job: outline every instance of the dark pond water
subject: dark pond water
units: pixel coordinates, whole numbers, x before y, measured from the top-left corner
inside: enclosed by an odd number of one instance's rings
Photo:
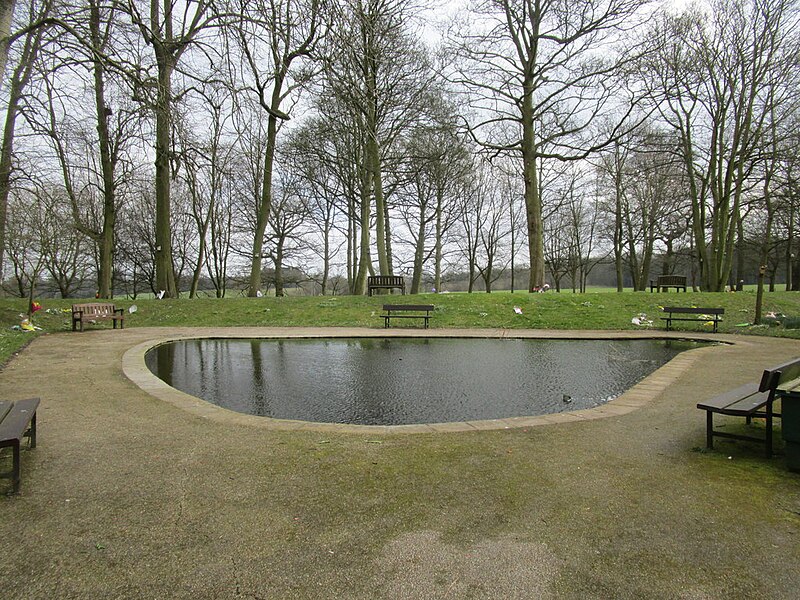
[[[178,341],[153,348],[144,358],[149,369],[169,385],[223,407],[247,414],[317,422],[393,425],[528,416],[588,408],[612,399],[684,350],[697,347],[697,343],[673,340],[542,340],[365,338],[361,339],[289,340],[206,339]]]

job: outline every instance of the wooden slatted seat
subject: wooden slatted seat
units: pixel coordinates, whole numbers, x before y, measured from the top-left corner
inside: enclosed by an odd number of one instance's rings
[[[80,332],[84,331],[84,323],[89,322],[103,320],[112,320],[114,330],[117,326],[118,321],[121,329],[124,328],[124,310],[121,308],[116,308],[113,303],[101,303],[96,303],[72,304],[72,331],[76,331],[77,326],[80,325]]]
[[[724,314],[724,308],[708,308],[686,307],[664,307],[663,312],[669,315],[660,319],[666,321],[666,330],[670,332],[672,321],[681,321],[712,322],[714,334],[718,329],[718,323],[722,320],[720,316]],[[686,316],[673,316],[676,315],[697,315],[692,317]]]
[[[657,290],[663,292],[667,292],[669,288],[674,288],[678,291],[687,292],[687,280],[686,276],[670,275],[662,275],[657,277],[656,283],[650,280],[650,289],[651,293]]]
[[[385,328],[389,328],[391,319],[396,319],[400,318],[409,319],[424,319],[424,328],[427,329],[431,314],[434,310],[434,305],[418,305],[403,304],[399,305],[383,305],[384,314],[380,316],[385,320]],[[397,314],[399,313],[413,313],[411,314]]]
[[[403,295],[405,294],[405,285],[404,278],[400,276],[378,275],[380,276],[369,276],[367,281],[368,287],[368,295],[372,296],[374,290],[381,289],[400,289]]]
[[[747,384],[721,394],[709,400],[698,403],[697,408],[707,411],[706,435],[707,447],[713,449],[713,437],[720,437],[755,441],[764,443],[766,455],[771,457],[773,450],[773,419],[782,415],[774,412],[773,405],[777,391],[782,384],[800,377],[800,359],[798,359],[763,371],[760,382]],[[714,413],[724,415],[745,417],[748,425],[753,418],[764,418],[766,421],[764,438],[726,432],[715,430],[713,426],[713,417]]]
[[[0,449],[8,447],[12,449],[12,468],[10,472],[0,474],[0,477],[12,479],[13,494],[18,492],[20,483],[20,448],[23,437],[29,438],[29,448],[36,448],[36,411],[40,402],[40,398],[32,398],[14,402],[4,401],[0,403]]]

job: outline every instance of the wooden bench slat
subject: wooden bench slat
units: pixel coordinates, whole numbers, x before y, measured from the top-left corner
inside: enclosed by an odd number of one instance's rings
[[[389,328],[391,319],[396,318],[418,318],[424,320],[424,326],[427,330],[429,323],[430,313],[435,310],[434,305],[420,305],[404,304],[396,305],[386,304],[382,306],[386,314],[379,315],[384,319],[384,324],[385,328]],[[399,312],[412,312],[417,314],[396,314]]]
[[[709,449],[713,448],[713,437],[723,437],[735,439],[760,441],[764,443],[767,457],[772,456],[772,448],[773,418],[782,416],[773,411],[773,405],[783,373],[778,368],[784,368],[790,375],[800,370],[800,359],[774,368],[764,370],[760,382],[746,384],[732,390],[727,391],[715,397],[697,404],[697,408],[706,410],[706,431],[707,445]],[[713,417],[714,413],[732,416],[745,416],[748,424],[754,418],[764,418],[766,422],[765,438],[763,440],[744,435],[715,431],[713,425]]]
[[[22,438],[29,437],[31,449],[36,447],[36,411],[41,401],[38,397],[29,399],[3,403],[3,415],[0,421],[0,448],[11,447],[12,455],[12,471],[0,474],[0,476],[11,479],[14,494],[18,492],[20,483],[20,449]]]
[[[379,275],[375,276],[368,276],[367,281],[368,295],[371,296],[374,289],[392,289],[396,288],[401,290],[402,294],[405,295],[405,282],[403,276],[383,275]]]
[[[724,308],[702,307],[663,307],[662,312],[669,315],[660,319],[666,321],[666,330],[670,331],[672,321],[712,322],[713,326],[713,331],[716,333],[718,329],[718,325],[724,312]],[[699,316],[694,318],[684,317],[676,317],[675,314],[694,314]]]
[[[737,402],[742,399],[759,393],[759,384],[753,383],[749,383],[723,393],[715,397],[697,404],[698,408],[709,410],[719,410],[727,407]]]
[[[33,417],[40,402],[40,398],[30,398],[32,399],[20,400],[15,402],[0,424],[0,446],[12,439],[21,439]]]
[[[399,305],[383,305],[383,310],[387,311],[391,310],[422,311],[433,311],[435,307],[432,305],[418,305],[403,304]]]
[[[84,323],[88,321],[105,320],[113,320],[113,326],[116,330],[117,323],[119,320],[120,328],[124,328],[124,309],[116,307],[113,303],[85,303],[81,304],[72,304],[72,330],[75,331],[78,324],[80,324],[80,331],[83,331]]]
[[[6,414],[10,411],[14,403],[6,401],[1,401],[0,404],[0,422],[5,418]]]

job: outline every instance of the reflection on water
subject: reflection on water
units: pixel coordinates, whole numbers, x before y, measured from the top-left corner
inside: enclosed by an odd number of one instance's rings
[[[173,387],[223,407],[247,414],[320,422],[388,425],[487,419],[544,414],[591,407],[612,399],[684,350],[698,346],[693,342],[670,340],[540,340],[367,338],[363,339],[294,340],[207,339],[178,341],[156,347],[146,355],[146,364],[152,372]]]

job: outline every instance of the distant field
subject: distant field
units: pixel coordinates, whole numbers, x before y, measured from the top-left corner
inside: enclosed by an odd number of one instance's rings
[[[800,330],[774,325],[750,326],[754,317],[755,294],[752,290],[736,293],[666,293],[632,292],[616,293],[610,288],[594,288],[586,294],[575,294],[571,292],[534,294],[523,292],[422,294],[413,296],[391,295],[392,302],[430,303],[436,306],[431,328],[506,328],[627,330],[643,328],[632,323],[631,319],[643,312],[652,323],[652,328],[661,328],[660,313],[663,305],[721,307],[727,311],[720,332],[800,338]],[[224,299],[208,298],[168,300],[140,299],[135,300],[115,299],[117,305],[126,309],[136,304],[137,311],[127,316],[126,327],[231,326],[331,326],[382,327],[381,306],[389,297],[384,295],[370,298],[363,296],[304,296],[249,298],[238,296]],[[35,334],[11,330],[26,310],[26,300],[2,298],[0,302],[0,362],[4,362],[37,334],[70,331],[70,300],[54,299],[42,300],[43,309],[34,315],[34,323],[43,329]],[[763,313],[779,313],[790,317],[789,322],[800,322],[800,293],[780,291],[765,294]],[[677,325],[688,330],[703,330],[703,323]],[[98,327],[111,327],[105,322]]]

